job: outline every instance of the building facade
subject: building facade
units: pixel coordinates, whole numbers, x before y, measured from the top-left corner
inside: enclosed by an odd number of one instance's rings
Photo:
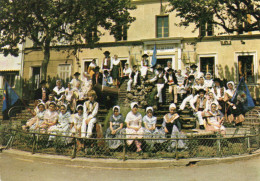
[[[5,57],[3,53],[0,53],[0,95],[4,94],[2,92],[3,88],[4,90],[4,85],[5,81],[7,81],[11,87],[15,89],[18,88],[19,90],[20,78],[23,73],[23,45],[21,44],[18,45],[19,51],[17,58],[11,55],[6,56]],[[17,93],[19,93],[18,91]]]
[[[167,61],[172,61],[172,69],[183,69],[191,64],[196,64],[200,72],[211,72],[214,77],[224,78],[228,80],[232,80],[238,83],[240,76],[244,76],[254,98],[259,98],[259,88],[260,80],[259,76],[260,49],[260,32],[248,32],[240,35],[232,34],[223,34],[223,30],[219,29],[208,24],[202,25],[200,29],[193,31],[195,26],[184,27],[180,27],[175,24],[181,21],[174,12],[167,13],[168,6],[166,1],[152,0],[132,0],[133,4],[136,5],[136,9],[131,11],[131,15],[136,18],[127,31],[122,30],[122,35],[116,39],[106,31],[94,49],[84,48],[79,52],[76,57],[64,52],[65,48],[58,51],[52,50],[47,74],[51,77],[59,77],[63,79],[68,78],[76,72],[80,72],[81,74],[87,70],[88,66],[92,59],[96,59],[99,66],[100,66],[104,57],[103,52],[107,51],[111,52],[110,56],[117,54],[119,58],[123,63],[127,62],[131,66],[140,64],[142,54],[146,53],[152,58],[154,47],[156,44],[157,56],[157,63],[166,65]],[[33,45],[29,42],[26,43],[24,65],[24,79],[31,79],[33,83],[41,73],[41,63],[43,59],[43,53],[39,50],[30,47]],[[201,35],[205,36],[201,39],[197,37]]]

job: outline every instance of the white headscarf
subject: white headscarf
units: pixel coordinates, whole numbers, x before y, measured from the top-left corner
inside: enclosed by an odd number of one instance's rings
[[[67,111],[67,105],[65,104],[60,105],[63,106],[64,106],[66,111]]]
[[[169,110],[172,108],[175,108],[176,110],[176,106],[173,102],[171,105],[170,103]]]
[[[151,110],[153,112],[154,111],[152,107],[148,107],[146,108],[146,112],[147,114],[148,110]]]
[[[118,106],[114,106],[113,109],[113,113],[116,107],[118,109],[118,113],[120,113],[120,107]]]
[[[233,81],[229,81],[228,83],[227,81],[227,86],[228,88],[228,84],[232,84],[233,86],[233,90],[235,87],[235,85]]]
[[[81,104],[79,104],[76,108],[77,112],[80,106],[81,107],[83,108],[83,105]]]
[[[132,102],[131,105],[131,109],[133,109],[136,104],[138,107],[138,103],[136,102]]]

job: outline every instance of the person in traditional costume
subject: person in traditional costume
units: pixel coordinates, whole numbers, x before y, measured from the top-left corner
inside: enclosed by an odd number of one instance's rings
[[[169,107],[169,113],[166,114],[163,118],[163,122],[162,127],[165,133],[166,137],[175,138],[185,138],[185,136],[182,132],[181,134],[181,122],[179,114],[176,111],[176,106],[173,102]],[[186,145],[183,140],[179,140],[177,141],[175,140],[170,142],[170,147],[169,145],[168,150],[173,150],[176,146],[176,141],[178,144],[178,148],[181,149],[186,148]]]
[[[124,119],[123,115],[120,112],[120,107],[118,106],[114,106],[113,109],[113,115],[110,116],[109,123],[109,127],[106,132],[106,138],[123,138],[125,130],[123,129]],[[109,149],[115,149],[119,148],[119,146],[123,145],[123,140],[109,140],[107,141]]]
[[[53,90],[53,93],[56,100],[58,100],[61,96],[62,95],[65,93],[65,90],[61,83],[61,80],[56,80],[56,85]]]
[[[114,55],[113,59],[112,57],[111,70],[111,74],[113,81],[113,86],[118,86],[119,81],[119,77],[123,76],[122,75],[123,70],[122,69],[122,64],[120,60],[118,59],[118,55]]]
[[[224,100],[226,103],[227,104],[225,109],[225,114],[226,118],[229,123],[233,123],[234,122],[236,126],[240,126],[245,119],[241,107],[242,109],[243,104],[238,98],[238,101],[236,103],[232,103],[231,100],[235,93],[236,89],[235,90],[235,85],[233,81],[229,81],[227,84],[228,89],[226,91],[224,96]]]
[[[165,84],[167,83],[167,79],[166,76],[163,71],[163,67],[162,69],[161,67],[157,69],[158,73],[157,75],[156,75],[151,79],[147,81],[149,83],[156,82],[157,92],[156,98],[160,99],[159,100],[160,105],[163,101],[162,90],[163,89]]]
[[[58,120],[58,114],[56,110],[56,104],[55,102],[51,102],[49,105],[49,108],[45,111],[44,116],[44,120],[43,122],[40,126],[40,130],[44,132],[46,131],[53,126],[57,124]]]
[[[144,82],[147,78],[147,74],[149,67],[149,62],[148,57],[150,57],[146,54],[143,54],[142,57],[141,64],[141,68],[140,73],[141,71],[141,77]]]
[[[75,88],[79,83],[81,86],[82,81],[79,79],[80,73],[79,72],[75,72],[74,74],[74,78],[71,80],[71,84],[72,88]]]
[[[178,84],[176,76],[173,70],[174,69],[169,68],[168,70],[167,68],[166,77],[168,81],[167,84],[169,88],[169,92],[170,98],[169,98],[171,103],[177,103],[178,99],[177,94],[177,82]]]
[[[94,69],[97,67],[96,60],[97,59],[93,59],[90,64],[89,63],[88,70],[87,71],[90,76],[91,79],[94,73],[95,73]]]
[[[219,114],[217,106],[218,107],[214,102],[211,105],[210,114],[209,118],[208,116],[205,123],[205,129],[208,131],[220,132],[221,134],[225,134],[225,128],[222,124],[222,123],[224,119],[224,117],[221,118],[221,116]]]
[[[98,111],[99,107],[99,103],[97,102],[96,101],[97,96],[95,91],[93,90],[92,90],[88,92],[89,100],[84,103],[83,108],[83,120],[81,130],[81,136],[84,137],[91,138],[93,133],[93,129],[96,122],[97,122],[97,118],[96,118]]]
[[[127,115],[125,121],[125,122],[127,125],[126,132],[127,144],[130,145],[134,142],[137,149],[136,152],[138,153],[142,153],[142,150],[141,145],[142,145],[141,141],[137,140],[134,139],[139,138],[143,138],[144,131],[142,127],[142,116],[138,111],[138,103],[136,102],[132,102],[131,105],[131,110]]]
[[[144,128],[144,138],[165,138],[164,131],[157,129],[156,125],[157,121],[157,117],[153,116],[153,113],[154,111],[152,107],[147,107],[146,110],[146,114],[143,118]],[[164,141],[158,140],[146,140],[146,142],[152,149],[154,145],[154,144],[158,143],[162,143]]]

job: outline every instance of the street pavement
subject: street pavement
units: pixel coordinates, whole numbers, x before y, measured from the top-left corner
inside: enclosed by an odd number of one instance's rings
[[[134,169],[124,169],[106,168],[98,169],[85,166],[60,164],[54,160],[49,159],[43,160],[39,160],[28,157],[21,157],[16,155],[8,154],[4,153],[0,153],[0,181],[65,181],[69,180],[76,181],[86,180],[87,181],[100,181],[98,180],[107,181],[136,181],[140,180],[144,181],[148,180],[181,181],[220,181],[224,180],[231,181],[255,181],[260,180],[260,157],[252,158],[248,160],[225,163],[221,163],[209,165],[198,166],[194,165],[183,167],[164,168]]]

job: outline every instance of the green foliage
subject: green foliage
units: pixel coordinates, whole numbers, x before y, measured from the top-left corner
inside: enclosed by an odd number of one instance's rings
[[[157,93],[156,87],[154,87],[151,92],[149,92],[146,96],[146,98],[148,105],[152,106],[150,105],[156,105],[157,103],[156,99],[154,98]]]
[[[67,45],[71,45],[72,53],[75,57],[80,44],[81,45],[86,43],[89,47],[93,47],[95,43],[100,39],[98,38],[104,34],[100,31],[103,29],[108,30],[114,37],[118,32],[114,30],[124,26],[128,28],[131,22],[135,21],[135,18],[131,17],[129,11],[130,10],[134,9],[130,0],[64,0],[60,1],[54,0],[47,0],[41,1],[37,0],[13,1],[2,0],[0,3],[0,51],[3,51],[5,55],[11,54],[17,56],[18,54],[17,44],[25,42],[26,38],[28,38],[33,42],[35,47],[40,47],[44,54],[44,59],[42,63],[43,79],[47,79],[47,67],[50,57],[50,47],[58,44]]]
[[[183,0],[169,0],[171,7],[171,11],[176,11],[176,15],[181,18],[180,26],[188,26],[192,23],[195,23],[196,27],[195,29],[199,28],[201,24],[205,24],[207,22],[212,24],[216,26],[220,26],[228,33],[238,32],[239,33],[251,31],[259,31],[260,28],[259,17],[260,19],[259,2],[256,1],[240,0]],[[249,23],[247,14],[251,16],[251,20]]]

